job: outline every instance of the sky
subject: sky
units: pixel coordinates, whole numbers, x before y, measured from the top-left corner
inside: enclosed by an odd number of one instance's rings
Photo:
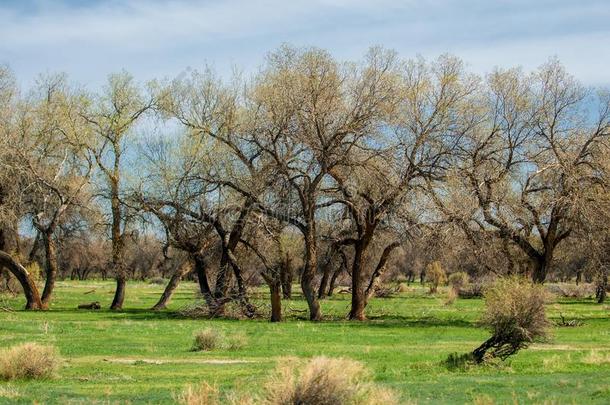
[[[481,0],[237,0],[215,1],[143,0],[0,0],[0,63],[9,65],[22,85],[31,84],[39,73],[64,72],[83,86],[95,88],[103,83],[109,73],[126,69],[141,80],[174,77],[187,68],[202,68],[206,63],[224,75],[235,67],[247,73],[254,71],[263,63],[265,55],[285,42],[300,46],[317,46],[328,50],[340,60],[358,60],[372,44],[394,49],[405,59],[420,55],[430,59],[447,52],[462,58],[473,72],[484,74],[496,67],[521,66],[527,70],[536,68],[551,57],[558,57],[572,74],[586,85],[610,86],[610,0],[526,0],[503,1]]]

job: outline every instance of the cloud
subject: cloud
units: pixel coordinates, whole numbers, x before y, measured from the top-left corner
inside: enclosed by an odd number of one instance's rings
[[[0,6],[0,62],[8,62],[22,81],[30,81],[39,71],[62,70],[81,81],[93,85],[99,84],[109,72],[124,68],[144,77],[174,75],[188,66],[197,67],[208,61],[224,72],[234,63],[249,70],[259,65],[265,53],[284,42],[325,47],[340,58],[357,58],[371,45],[380,44],[397,49],[405,58],[420,54],[431,56],[448,51],[462,57],[477,71],[484,72],[496,65],[505,66],[522,65],[528,68],[539,65],[550,56],[557,55],[578,78],[586,83],[610,83],[610,71],[601,68],[610,64],[610,53],[603,51],[610,39],[610,4],[605,0],[573,1],[566,0],[508,1],[465,0],[382,1],[348,0],[274,0],[184,1],[170,0],[84,1],[72,0],[5,2]]]

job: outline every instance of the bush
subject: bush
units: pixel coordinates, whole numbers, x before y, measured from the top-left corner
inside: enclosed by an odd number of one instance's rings
[[[61,359],[54,347],[40,345],[36,343],[25,343],[0,352],[0,379],[4,380],[27,379],[44,379],[53,377],[60,365]]]
[[[447,280],[446,274],[441,265],[440,261],[435,261],[427,265],[425,274],[428,282],[430,283],[430,293],[436,293],[439,285],[445,284]]]
[[[196,333],[193,347],[193,351],[210,351],[215,349],[219,347],[222,340],[223,340],[224,336],[219,331],[209,328],[207,328]]]
[[[247,336],[241,333],[235,334],[228,338],[222,332],[209,328],[207,328],[196,333],[192,350],[195,351],[211,351],[216,349],[239,350],[246,346],[248,341]]]
[[[450,288],[447,293],[446,300],[445,298],[444,304],[445,306],[449,306],[455,303],[456,299],[457,299],[458,295],[457,291],[453,288]]]
[[[546,286],[547,291],[561,297],[583,299],[581,298],[591,297],[595,295],[595,286],[596,285],[592,284],[583,283],[579,285],[571,284],[551,284]]]
[[[320,405],[351,404],[369,405],[382,404],[395,404],[397,401],[392,391],[378,387],[371,382],[369,374],[361,363],[346,359],[333,359],[325,357],[315,357],[305,364],[291,359],[278,366],[275,373],[265,385],[267,394],[264,404],[273,405],[313,404]]]
[[[461,272],[456,272],[449,275],[448,279],[448,283],[457,293],[469,283],[469,277],[467,273]]]
[[[521,349],[526,347],[535,340],[546,336],[549,324],[545,311],[545,305],[548,301],[549,296],[543,286],[517,277],[510,277],[499,279],[484,292],[486,310],[481,323],[490,329],[492,336],[472,353],[476,362],[479,363],[490,357],[504,359]]]

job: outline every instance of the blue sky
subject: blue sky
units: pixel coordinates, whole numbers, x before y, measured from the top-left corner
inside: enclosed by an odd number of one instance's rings
[[[477,0],[407,0],[403,1],[323,0],[238,0],[216,1],[136,0],[54,0],[0,0],[0,62],[9,64],[22,84],[30,84],[38,73],[61,71],[88,87],[98,87],[110,72],[127,69],[143,80],[155,77],[173,77],[188,67],[198,68],[209,62],[221,73],[229,72],[234,65],[247,72],[256,69],[262,62],[265,54],[285,42],[297,45],[311,45],[329,49],[338,59],[358,59],[370,45],[382,45],[396,50],[404,57],[434,57],[447,51],[463,58],[473,71],[480,73],[488,72],[495,66],[507,67],[519,65],[527,69],[535,68],[552,56],[557,56],[580,81],[592,85],[610,85],[610,0],[525,0],[507,1]]]

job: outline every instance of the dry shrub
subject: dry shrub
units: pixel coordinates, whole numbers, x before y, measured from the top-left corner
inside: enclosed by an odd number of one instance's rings
[[[211,385],[206,382],[204,382],[197,386],[188,385],[175,399],[177,403],[185,405],[254,405],[255,402],[252,396],[242,396],[238,395],[234,392],[223,394],[215,385]]]
[[[444,302],[444,305],[447,306],[453,305],[458,297],[458,292],[453,288],[449,288]]]
[[[192,351],[211,351],[216,349],[239,350],[245,347],[248,343],[248,339],[246,335],[242,333],[236,333],[229,337],[220,331],[209,328],[196,332]]]
[[[177,398],[177,402],[186,405],[220,405],[220,392],[216,386],[211,385],[206,382],[204,382],[197,386],[188,385],[185,389]]]
[[[447,280],[446,274],[439,261],[435,261],[428,264],[426,268],[426,278],[430,285],[430,293],[436,293],[439,285],[445,284]]]
[[[545,305],[549,300],[549,295],[543,286],[518,277],[506,277],[498,280],[485,291],[485,298],[486,310],[481,323],[491,330],[492,336],[472,353],[476,362],[481,362],[487,357],[494,357],[503,359],[526,347],[535,340],[547,336],[549,324],[545,311]]]
[[[224,338],[224,335],[220,332],[216,330],[210,328],[206,328],[196,333],[194,338],[193,351],[210,351],[219,348],[221,342]]]
[[[351,404],[369,405],[396,404],[397,400],[392,391],[378,387],[370,381],[370,375],[361,363],[346,359],[333,359],[325,357],[315,357],[304,364],[294,359],[287,359],[281,360],[274,374],[265,385],[267,395],[264,403],[271,405],[313,404],[320,405]]]
[[[397,292],[400,293],[406,293],[411,291],[411,288],[405,283],[400,283],[397,289]]]
[[[548,291],[558,296],[568,298],[575,298],[580,299],[590,297],[595,295],[595,284],[590,284],[584,283],[579,285],[571,284],[553,284],[546,287]]]
[[[451,287],[457,291],[459,291],[463,288],[469,283],[470,279],[467,273],[463,272],[457,272],[450,274],[448,278],[448,283]]]
[[[27,379],[44,379],[53,377],[60,365],[61,359],[54,347],[40,345],[36,343],[25,343],[2,351],[0,354],[0,379],[4,380]]]

